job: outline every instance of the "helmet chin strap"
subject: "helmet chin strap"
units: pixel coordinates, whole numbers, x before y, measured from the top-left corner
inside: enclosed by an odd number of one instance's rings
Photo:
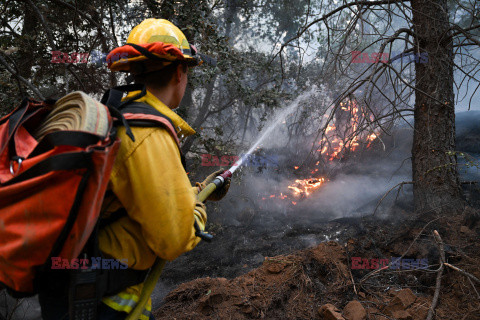
[[[130,73],[130,74],[126,76],[126,81],[127,85],[133,83],[134,81],[134,74]]]

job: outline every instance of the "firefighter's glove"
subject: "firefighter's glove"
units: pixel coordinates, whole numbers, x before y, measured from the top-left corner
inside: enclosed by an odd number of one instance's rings
[[[222,199],[227,193],[230,185],[230,178],[226,179],[222,187],[216,189],[206,200],[213,201],[218,201]],[[196,185],[199,190],[199,192],[203,190],[207,185],[213,182],[216,177],[224,172],[226,170],[221,169],[221,170],[216,171],[208,176],[206,178],[203,182],[199,183],[197,181]]]

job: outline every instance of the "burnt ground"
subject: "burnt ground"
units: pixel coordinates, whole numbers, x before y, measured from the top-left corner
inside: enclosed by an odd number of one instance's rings
[[[157,319],[323,319],[343,319],[339,314],[350,314],[350,319],[357,319],[345,306],[356,299],[365,310],[365,316],[358,319],[425,319],[434,294],[439,257],[439,247],[433,239],[432,231],[437,230],[442,237],[448,262],[480,278],[479,237],[480,233],[479,210],[467,207],[462,213],[445,217],[424,214],[421,219],[412,219],[408,211],[397,210],[395,219],[382,220],[376,217],[340,219],[336,221],[312,223],[309,227],[292,225],[280,230],[270,230],[265,227],[264,233],[255,238],[249,237],[252,227],[229,227],[217,230],[216,244],[202,244],[196,250],[168,265],[163,276],[163,283],[170,287],[183,282],[166,296],[164,302],[156,312]],[[435,319],[480,319],[480,297],[470,280],[459,272],[449,269],[444,271]],[[351,270],[351,257],[379,258],[401,257],[415,259],[428,259],[428,270],[383,270],[368,278],[364,277],[374,270]],[[328,304],[333,304],[319,311],[320,306]],[[336,306],[338,313],[332,311]]]
[[[323,221],[314,222],[307,226],[299,222],[298,224],[285,222],[282,228],[278,228],[278,220],[270,225],[266,223],[261,226],[242,225],[238,226],[231,225],[223,226],[219,224],[209,224],[207,229],[216,236],[211,244],[202,242],[192,251],[167,264],[162,275],[161,285],[157,287],[158,291],[154,295],[154,304],[159,302],[164,294],[180,283],[204,277],[218,277],[233,278],[261,266],[266,257],[292,253],[298,250],[313,246],[332,239],[345,241],[349,236],[362,232],[362,228],[358,226],[357,219],[342,219],[338,221],[327,222]]]
[[[375,199],[371,203],[361,206],[359,216],[333,219],[331,213],[325,211],[320,208],[300,210],[286,201],[282,212],[263,210],[250,202],[241,210],[239,202],[229,210],[208,202],[209,221],[206,230],[215,236],[211,243],[202,242],[193,250],[168,263],[154,292],[152,298],[154,308],[161,305],[166,294],[180,284],[185,282],[204,277],[232,279],[261,266],[267,257],[288,254],[332,240],[341,243],[346,243],[349,239],[370,235],[370,228],[376,228],[376,224],[388,225],[394,228],[397,220],[392,214],[370,216],[379,199]],[[396,203],[392,213],[410,208],[405,201]],[[387,206],[383,206],[381,210],[387,210]],[[306,204],[310,200],[305,199]]]

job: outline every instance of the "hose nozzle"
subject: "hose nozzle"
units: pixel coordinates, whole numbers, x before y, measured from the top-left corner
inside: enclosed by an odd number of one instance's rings
[[[227,170],[215,178],[213,182],[216,186],[218,188],[219,188],[224,184],[225,180],[230,178],[232,177],[232,173],[228,170]]]

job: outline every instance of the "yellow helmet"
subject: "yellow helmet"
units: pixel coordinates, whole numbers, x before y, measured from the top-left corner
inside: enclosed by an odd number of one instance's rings
[[[143,73],[158,70],[176,60],[184,61],[190,66],[196,66],[201,64],[205,60],[214,65],[213,59],[197,54],[195,47],[191,46],[181,30],[168,20],[151,18],[145,20],[134,28],[129,35],[126,44],[111,51],[107,57],[108,67],[113,71],[120,71],[131,72],[135,74]]]

